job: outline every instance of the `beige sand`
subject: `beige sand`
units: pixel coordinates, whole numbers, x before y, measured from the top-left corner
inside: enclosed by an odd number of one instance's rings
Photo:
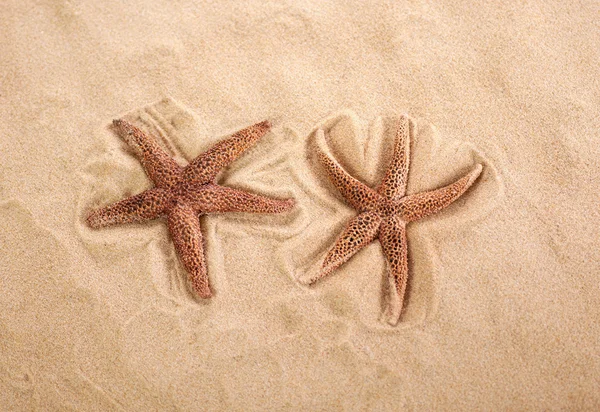
[[[523,6],[472,6],[470,2],[346,2],[226,3],[160,2],[155,0],[126,5],[119,2],[50,1],[27,5],[8,0],[0,14],[0,410],[596,410],[600,408],[600,195],[600,32],[598,3],[540,2]],[[294,196],[299,206],[286,216],[215,215],[202,218],[214,299],[199,303],[192,299],[163,221],[91,231],[83,222],[87,211],[150,187],[141,166],[107,125],[121,115],[161,137],[161,143],[183,163],[235,130],[266,118],[274,121],[274,130],[220,176],[221,183],[276,197]],[[409,225],[410,280],[404,315],[396,328],[381,323],[385,262],[377,241],[332,275],[309,289],[295,280],[315,269],[348,218],[355,214],[331,185],[311,153],[316,128],[325,128],[331,151],[356,176],[373,187],[380,179],[389,160],[394,118],[404,112],[416,119],[408,193],[447,185],[477,162],[485,165],[481,178],[459,201],[436,216]]]

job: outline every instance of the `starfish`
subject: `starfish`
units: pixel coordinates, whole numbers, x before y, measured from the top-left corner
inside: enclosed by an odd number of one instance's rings
[[[399,120],[394,145],[392,160],[379,187],[375,190],[362,183],[350,175],[331,157],[322,148],[324,141],[324,133],[322,129],[317,130],[317,155],[329,178],[345,199],[359,214],[349,221],[331,249],[326,254],[319,273],[299,279],[302,283],[311,284],[328,275],[378,237],[388,264],[388,278],[390,295],[384,317],[390,325],[397,325],[401,314],[408,276],[408,253],[406,231],[407,224],[438,212],[457,200],[473,183],[481,173],[482,167],[479,163],[471,172],[449,185],[436,190],[406,195],[406,190],[410,158],[410,125],[408,117],[404,115]]]
[[[124,120],[114,120],[113,124],[117,131],[133,150],[155,186],[141,193],[89,213],[87,220],[90,227],[97,228],[123,223],[142,222],[166,216],[168,228],[178,255],[181,262],[189,274],[189,280],[194,293],[201,298],[208,298],[212,296],[208,276],[199,216],[212,213],[237,212],[260,213],[278,213],[290,210],[294,203],[293,199],[278,200],[218,185],[216,179],[218,173],[256,143],[272,127],[267,120],[234,133],[231,137],[216,144],[210,149],[193,160],[189,165],[182,167],[161,148],[154,137],[146,133]]]

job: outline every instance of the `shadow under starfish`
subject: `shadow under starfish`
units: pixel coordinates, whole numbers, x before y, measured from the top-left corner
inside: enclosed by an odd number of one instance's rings
[[[407,223],[424,218],[440,211],[458,199],[473,183],[481,173],[482,167],[479,163],[473,170],[452,184],[436,190],[409,195],[406,194],[410,157],[410,122],[407,116],[399,118],[392,161],[378,189],[374,190],[359,181],[346,172],[327,152],[323,130],[317,130],[317,154],[331,181],[345,199],[359,214],[349,222],[324,259],[321,270],[318,274],[305,276],[299,279],[300,283],[311,284],[329,274],[378,237],[387,261],[390,296],[384,318],[391,325],[397,325],[401,314],[408,276],[408,253],[406,233]]]
[[[164,151],[153,136],[147,134],[124,120],[114,120],[113,124],[121,136],[134,151],[155,187],[90,213],[87,220],[90,227],[98,228],[117,224],[148,221],[166,215],[168,227],[177,253],[183,265],[189,274],[191,286],[196,295],[202,298],[208,298],[212,296],[208,278],[199,215],[229,212],[278,213],[290,210],[294,204],[293,199],[282,200],[274,199],[222,186],[216,185],[216,176],[224,168],[231,163],[269,131],[271,125],[267,120],[237,132],[229,138],[218,143],[195,159],[187,167],[182,167]]]

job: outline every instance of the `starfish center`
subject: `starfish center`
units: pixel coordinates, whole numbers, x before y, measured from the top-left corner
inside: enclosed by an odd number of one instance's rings
[[[376,206],[373,211],[377,213],[381,218],[388,218],[398,214],[399,210],[399,201],[392,201],[384,199],[381,199]]]

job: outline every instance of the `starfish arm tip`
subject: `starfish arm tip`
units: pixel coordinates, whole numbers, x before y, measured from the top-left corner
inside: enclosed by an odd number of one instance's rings
[[[315,282],[314,277],[315,276],[304,275],[297,277],[297,281],[301,284],[306,286],[310,286],[311,285]]]
[[[257,122],[254,126],[250,126],[256,131],[254,132],[258,132],[258,137],[262,136],[265,134],[272,128],[273,124],[271,120],[264,120],[258,123]]]
[[[132,125],[128,122],[122,119],[114,119],[112,122],[113,126],[117,129],[122,132],[130,132],[132,129]]]
[[[210,299],[212,296],[213,295],[211,290],[209,289],[211,288],[205,287],[207,288],[199,289],[201,290],[195,289],[196,296],[202,299]]]
[[[88,226],[93,229],[97,229],[101,227],[102,227],[102,221],[101,214],[97,211],[91,211],[85,219]]]
[[[319,280],[324,277],[328,275],[332,270],[331,268],[322,268],[317,274],[311,273],[307,273],[300,275],[297,279],[298,282],[306,286],[310,286],[314,284]]]
[[[295,199],[291,198],[290,198],[283,200],[283,211],[288,211],[292,209],[296,204],[296,203]]]
[[[88,226],[93,229],[97,228],[96,222],[94,221],[93,214],[91,214],[87,216],[85,220]]]
[[[318,282],[321,279],[328,275],[322,271],[317,274],[311,273],[306,273],[296,278],[297,281],[302,285],[307,286],[311,286]]]
[[[306,274],[298,279],[300,283],[304,284],[309,286],[314,284],[321,279],[329,275],[337,266],[329,264],[331,265],[323,266],[317,274],[312,273]]]
[[[390,315],[386,320],[387,323],[391,326],[397,326],[399,322],[399,316],[397,317]]]
[[[381,317],[381,321],[385,322],[391,326],[395,326],[399,323],[400,315],[401,311],[390,307],[388,307]]]
[[[483,169],[483,165],[481,164],[477,164],[471,172],[471,176],[469,180],[468,185],[471,185],[480,175]]]

